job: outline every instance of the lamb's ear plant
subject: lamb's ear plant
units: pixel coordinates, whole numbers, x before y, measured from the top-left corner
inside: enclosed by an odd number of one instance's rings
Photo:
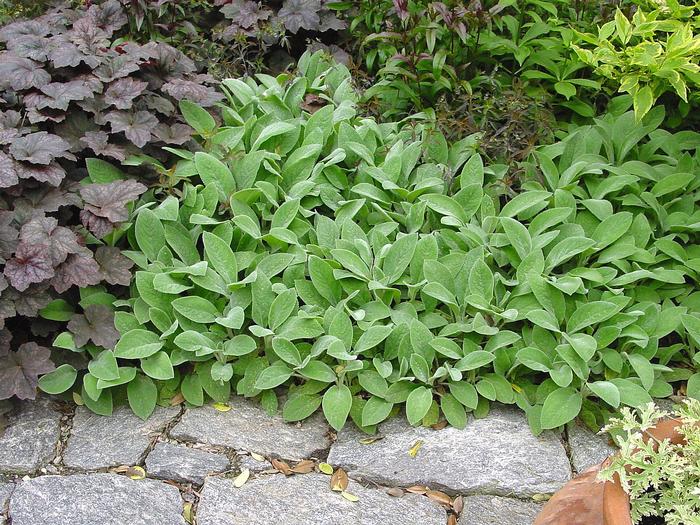
[[[469,412],[482,418],[493,401],[521,406],[535,432],[560,427],[580,414],[592,426],[598,426],[622,405],[638,406],[673,393],[672,382],[688,380],[688,392],[698,396],[698,380],[690,371],[700,339],[700,301],[695,288],[700,257],[697,246],[698,135],[655,132],[660,115],[651,113],[638,133],[631,112],[574,131],[561,142],[539,150],[529,167],[536,182],[525,183],[522,193],[506,202],[498,196],[498,173],[483,165],[474,136],[450,145],[422,114],[398,123],[381,123],[358,115],[349,71],[318,54],[302,56],[298,75],[223,81],[228,103],[222,106],[222,126],[195,104],[183,102],[180,110],[200,139],[201,151],[170,150],[182,157],[162,197],[150,191],[138,204],[128,238],[134,251],[126,252],[137,267],[130,300],[116,302],[115,326],[122,336],[113,351],[87,347],[94,361],[80,380],[87,405],[109,413],[113,400],[126,396],[138,415],[147,416],[157,403],[166,403],[179,392],[191,405],[227,400],[232,393],[259,400],[269,412],[279,408],[287,421],[302,420],[321,408],[332,427],[339,430],[350,417],[365,432],[402,410],[411,424],[433,425],[443,417],[453,426],[464,427]]]
[[[660,517],[668,525],[686,525],[700,522],[700,405],[697,400],[688,400],[675,408],[673,415],[661,410],[652,403],[637,410],[622,409],[622,417],[613,419],[603,430],[614,434],[621,451],[599,474],[599,479],[610,481],[617,475],[624,490],[630,495],[632,520],[636,524],[649,517]],[[686,442],[674,445],[667,439],[660,441],[649,437],[647,431],[662,419],[671,416],[681,420],[678,430]]]

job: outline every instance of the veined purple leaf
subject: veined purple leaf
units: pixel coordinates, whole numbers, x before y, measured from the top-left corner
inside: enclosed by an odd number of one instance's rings
[[[125,205],[129,202],[134,200],[146,190],[146,186],[132,180],[127,180],[101,184],[92,184],[81,187],[80,193],[85,202],[83,209],[80,214],[81,221],[96,237],[101,238],[112,230],[115,224],[126,221],[129,215]]]
[[[162,42],[150,42],[142,47],[142,50],[150,60],[148,68],[144,68],[144,72],[147,76],[149,81],[149,88],[154,89],[159,88],[163,83],[171,79],[196,72],[196,67],[193,61],[175,48]]]
[[[99,5],[93,5],[88,9],[86,17],[90,18],[96,26],[100,27],[111,36],[113,32],[128,23],[128,19],[121,4],[116,0],[109,0]]]
[[[2,152],[0,152],[0,187],[3,188],[10,187],[18,183],[19,179],[13,161],[9,156]]]
[[[5,332],[4,328],[5,326],[5,320],[16,316],[16,311],[14,307],[14,302],[4,297],[4,294],[0,293],[0,327],[3,331],[0,334]],[[6,348],[3,340],[3,345],[0,346],[0,357],[6,355],[8,348]]]
[[[130,259],[123,255],[117,247],[101,246],[97,248],[94,256],[100,268],[103,280],[111,284],[128,286],[131,281],[131,269],[134,263]]]
[[[76,45],[70,41],[67,35],[63,34],[52,37],[49,41],[48,58],[53,64],[54,68],[72,67],[76,67],[83,61],[92,67],[92,60],[80,51]]]
[[[19,291],[26,290],[30,284],[41,282],[54,276],[54,270],[47,246],[43,245],[31,245],[20,243],[17,247],[14,258],[7,261],[4,270],[4,274],[12,286]]]
[[[7,290],[6,297],[13,301],[16,314],[29,317],[35,317],[40,309],[44,308],[53,299],[48,292],[49,284],[46,282],[31,284],[27,289],[21,292],[11,288]]]
[[[71,230],[62,226],[58,226],[58,220],[52,217],[44,217],[38,216],[25,223],[20,230],[20,239],[22,243],[33,244],[39,244],[47,246],[50,257],[54,266],[56,266],[65,261],[68,255],[72,253],[77,253],[85,249],[79,242],[77,235]]]
[[[80,347],[86,344],[91,340],[94,344],[109,349],[113,348],[119,338],[119,334],[114,325],[114,312],[107,306],[98,304],[89,306],[85,309],[84,314],[74,314],[68,324],[68,329],[73,333],[76,346]]]
[[[61,181],[65,178],[65,171],[58,163],[54,162],[48,165],[29,164],[22,162],[15,162],[15,169],[19,177],[23,179],[27,179],[32,178],[41,182],[46,182],[56,187],[60,185]]]
[[[26,21],[19,21],[8,24],[1,28],[0,29],[0,41],[5,42],[9,42],[25,36],[33,36],[42,37],[47,35],[51,31],[51,27],[36,20],[28,20]]]
[[[71,101],[82,100],[88,97],[92,96],[93,92],[87,84],[79,80],[63,83],[57,82],[53,82],[41,87],[41,91],[50,98],[43,104],[47,107],[64,110],[67,110]]]
[[[339,31],[345,29],[347,26],[346,22],[338,18],[333,12],[327,10],[321,12],[320,17],[320,21],[318,30],[321,32],[325,32],[331,30]]]
[[[234,23],[242,27],[247,28],[257,24],[259,21],[268,20],[272,12],[268,9],[261,9],[260,5],[256,2],[248,0],[233,0],[222,8],[221,13],[227,18],[233,20]]]
[[[111,157],[122,162],[126,157],[126,150],[122,147],[108,142],[108,134],[103,131],[91,131],[86,133],[79,141],[89,148],[97,155]]]
[[[10,258],[15,251],[18,242],[18,237],[19,233],[13,224],[14,218],[14,213],[9,211],[0,211],[0,258],[5,259]]]
[[[148,112],[144,111],[127,112],[125,111],[113,111],[105,115],[106,120],[110,123],[112,132],[124,132],[127,138],[134,144],[139,147],[144,147],[151,139],[151,133],[158,124],[157,118]]]
[[[74,22],[68,38],[86,55],[101,56],[105,54],[103,49],[109,47],[109,37],[108,33],[96,25],[93,20],[88,17],[85,17]]]
[[[35,164],[42,164],[46,165],[50,164],[53,159],[62,157],[72,160],[76,160],[74,156],[69,153],[70,144],[58,136],[42,131],[24,136],[15,140],[10,147],[9,152],[16,160],[25,161]]]
[[[319,0],[286,0],[278,13],[278,17],[282,20],[285,26],[291,33],[296,34],[299,29],[315,30],[319,29],[320,18],[318,13],[321,9],[321,5]]]
[[[88,132],[95,131],[100,129],[91,116],[82,111],[70,111],[67,115],[66,120],[60,124],[54,127],[54,133],[60,136],[70,144],[70,151],[75,153],[83,150],[85,146],[81,141],[82,137]]]
[[[18,57],[8,52],[0,53],[0,87],[9,87],[15,91],[19,91],[35,87],[39,87],[51,81],[51,77],[49,73],[45,71],[42,65],[27,58]]]
[[[141,97],[140,101],[145,103],[146,107],[153,110],[165,115],[168,116],[172,115],[175,111],[175,106],[167,98],[157,95],[148,94]]]
[[[168,144],[172,144],[181,145],[188,141],[191,138],[193,130],[188,125],[177,123],[170,126],[161,123],[156,128],[153,133],[158,139]]]
[[[126,54],[106,58],[94,71],[94,74],[103,82],[107,83],[120,78],[126,77],[131,73],[139,70],[139,63],[142,59]]]
[[[0,358],[0,399],[8,399],[14,395],[21,399],[35,399],[36,391],[39,376],[52,371],[56,368],[50,359],[51,350],[32,342],[21,345],[16,352],[9,351],[5,357]]]
[[[52,188],[42,185],[38,188],[23,192],[23,198],[15,202],[15,211],[26,202],[31,211],[46,212],[55,212],[64,206],[82,206],[82,201],[76,193],[69,191],[65,188]],[[3,224],[0,220],[0,226]]]
[[[38,61],[43,61],[47,58],[50,48],[50,40],[42,36],[29,35],[25,35],[14,39],[9,40],[6,45],[8,49],[12,51],[17,56],[27,58]]]
[[[117,80],[109,85],[104,94],[104,100],[107,105],[113,105],[119,109],[127,109],[132,108],[133,100],[141,94],[147,88],[147,83],[142,81],[134,80],[133,78],[128,77]]]
[[[224,96],[213,88],[194,81],[182,79],[174,79],[169,82],[164,84],[161,89],[179,101],[184,99],[192,101],[202,106],[206,107],[211,106],[222,99]]]
[[[98,266],[89,249],[76,254],[72,254],[60,265],[55,269],[55,274],[51,280],[51,284],[58,293],[62,293],[66,291],[73,285],[77,286],[81,288],[98,284],[101,280],[101,274]]]

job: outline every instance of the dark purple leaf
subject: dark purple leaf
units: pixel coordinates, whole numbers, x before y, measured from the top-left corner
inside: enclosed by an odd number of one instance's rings
[[[82,206],[82,199],[75,193],[68,191],[64,188],[52,188],[42,185],[40,187],[30,191],[23,191],[23,199],[16,201],[15,210],[24,205],[30,208],[32,212],[56,212],[60,207],[67,206]],[[2,222],[0,220],[0,227]]]
[[[39,376],[56,369],[50,358],[51,353],[50,349],[39,345],[33,342],[22,344],[16,352],[11,351],[4,357],[0,359],[0,399],[7,399],[15,395],[20,399],[35,399],[36,391]]]
[[[50,40],[44,37],[30,35],[26,35],[6,42],[7,48],[13,52],[17,56],[32,59],[38,61],[45,61],[50,49]]]
[[[136,199],[147,189],[144,185],[132,180],[127,180],[101,184],[92,184],[81,187],[80,193],[85,203],[84,208],[80,214],[81,221],[96,237],[101,238],[112,230],[115,224],[126,221],[129,215],[126,204]]]
[[[12,318],[16,316],[16,312],[13,301],[6,298],[4,293],[0,293],[0,329],[4,329],[5,325],[5,320]],[[1,347],[0,349],[0,357],[2,354]]]
[[[344,29],[348,26],[344,21],[338,18],[333,12],[329,11],[322,11],[320,15],[320,21],[318,31],[322,32],[331,31],[329,30],[339,31]]]
[[[19,177],[23,179],[27,179],[32,178],[41,182],[46,182],[56,187],[60,185],[65,176],[65,171],[58,163],[54,162],[48,165],[43,165],[29,164],[21,162],[15,162],[15,169]]]
[[[76,67],[83,61],[92,67],[96,67],[99,62],[96,58],[87,56],[81,52],[75,44],[69,40],[68,36],[63,34],[52,37],[49,42],[48,59],[52,62],[54,67],[58,68],[69,67]]]
[[[69,153],[70,144],[58,136],[42,131],[24,136],[15,140],[10,147],[9,152],[16,160],[25,161],[35,164],[49,165],[53,159],[62,157],[72,160],[76,160],[74,156]]]
[[[259,21],[268,20],[272,12],[267,9],[261,9],[260,5],[256,2],[248,0],[233,0],[221,9],[221,13],[227,18],[233,20],[236,25],[246,28],[256,25]]]
[[[178,78],[196,71],[196,67],[193,61],[184,55],[183,53],[171,46],[162,42],[151,42],[141,47],[146,57],[150,59],[148,63],[148,67],[144,69],[144,73],[147,77],[149,81],[149,87],[152,89],[158,89],[165,82],[173,78]]]
[[[127,54],[113,56],[105,60],[102,64],[94,70],[94,74],[102,81],[107,83],[120,78],[126,77],[131,73],[139,70],[139,63],[141,59]]]
[[[408,0],[393,0],[394,8],[399,19],[403,21],[407,19],[409,15],[408,6]]]
[[[169,94],[178,101],[185,99],[195,102],[203,107],[211,106],[223,98],[222,94],[218,92],[213,88],[194,81],[182,79],[175,79],[163,85],[161,89],[165,92]]]
[[[0,188],[10,187],[18,183],[18,176],[12,159],[4,153],[0,152]]]
[[[121,254],[121,252],[118,248],[105,246],[101,246],[97,248],[94,256],[100,268],[103,279],[110,284],[128,286],[131,281],[131,274],[130,270],[133,265],[133,261]]]
[[[182,145],[190,139],[193,131],[188,125],[176,123],[175,125],[169,126],[165,124],[159,124],[153,133],[159,139],[167,144],[171,144]]]
[[[139,100],[145,103],[146,107],[160,113],[168,116],[172,115],[175,111],[175,106],[166,98],[161,96],[155,95],[145,95]]]
[[[93,5],[88,9],[86,17],[90,18],[94,24],[103,29],[110,35],[116,30],[128,23],[127,15],[118,0],[109,0],[99,5]]]
[[[64,83],[54,82],[47,84],[41,88],[42,93],[50,97],[48,101],[44,102],[45,106],[56,109],[67,110],[71,101],[81,100],[92,96],[93,92],[85,82],[78,80]]]
[[[80,211],[80,219],[82,223],[96,238],[100,239],[111,232],[114,228],[114,223],[103,217],[97,215],[90,210],[88,205],[86,208]]]
[[[48,34],[52,30],[47,25],[35,20],[30,20],[26,21],[19,21],[11,23],[0,28],[0,41],[5,42],[9,42],[25,36],[35,36],[42,37]]]
[[[4,357],[8,354],[10,350],[10,346],[12,339],[12,335],[10,331],[5,329],[0,329],[0,357]]]
[[[68,324],[68,329],[73,333],[76,346],[81,347],[88,343],[91,340],[94,344],[109,349],[113,348],[119,338],[119,334],[114,325],[114,312],[107,306],[98,304],[89,306],[85,309],[84,314],[74,314]]]
[[[314,31],[319,29],[320,18],[318,13],[321,9],[321,5],[319,0],[285,0],[283,7],[278,11],[278,16],[283,22],[285,26],[291,33],[296,34],[300,28]]]
[[[119,109],[127,109],[132,108],[133,100],[141,94],[147,88],[147,83],[128,77],[117,80],[109,85],[104,95],[104,100],[107,105],[113,105]]]
[[[43,282],[44,283],[33,284],[26,290],[19,292],[13,289],[9,289],[6,294],[7,298],[13,301],[17,315],[32,317],[36,317],[40,309],[48,305],[52,298],[48,292],[49,283]]]
[[[82,109],[87,112],[99,115],[103,110],[107,109],[108,105],[104,102],[104,97],[99,95],[81,101],[77,101],[77,105]]]
[[[54,270],[50,256],[48,252],[48,246],[44,245],[31,245],[20,243],[17,247],[14,257],[6,262],[4,270],[4,274],[12,286],[19,291],[27,290],[30,284],[41,282],[54,276]]]
[[[134,144],[139,147],[144,147],[151,139],[151,133],[158,124],[157,118],[148,112],[144,111],[127,112],[125,111],[113,111],[105,115],[106,120],[110,123],[112,132],[116,133],[123,131],[128,139]]]
[[[111,157],[122,162],[126,157],[126,150],[122,147],[108,142],[108,134],[103,131],[92,131],[85,133],[85,136],[80,139],[82,143],[93,151],[97,155]]]
[[[52,263],[55,267],[65,261],[69,254],[81,252],[84,248],[79,242],[77,235],[71,230],[62,226],[58,226],[58,220],[52,217],[41,217],[40,216],[32,219],[23,225],[20,231],[20,239],[22,243],[31,244],[39,244],[47,246]]]
[[[51,281],[51,284],[58,293],[62,293],[68,290],[73,285],[77,286],[81,288],[98,284],[101,280],[101,276],[98,265],[89,250],[77,254],[71,254],[64,262],[56,268],[54,276]]]
[[[14,218],[14,213],[9,211],[0,211],[0,256],[3,259],[9,259],[15,251],[18,241],[19,232],[13,224]]]
[[[39,87],[51,81],[51,77],[49,73],[43,69],[43,65],[29,59],[16,56],[8,52],[0,53],[0,87],[9,87],[15,91],[19,91],[35,87]]]
[[[101,57],[105,55],[104,49],[109,47],[109,36],[106,31],[97,26],[92,19],[85,17],[74,22],[69,35],[70,40],[86,55]]]

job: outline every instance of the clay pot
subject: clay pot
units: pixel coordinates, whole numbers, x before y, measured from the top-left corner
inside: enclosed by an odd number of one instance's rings
[[[570,481],[549,500],[536,519],[533,525],[632,525],[629,496],[624,491],[618,480],[604,483],[597,481],[598,472],[609,460],[590,468]],[[668,439],[675,444],[682,444],[685,440],[678,430],[681,423],[678,419],[667,419],[660,422],[648,431],[647,440],[653,438],[659,441]]]

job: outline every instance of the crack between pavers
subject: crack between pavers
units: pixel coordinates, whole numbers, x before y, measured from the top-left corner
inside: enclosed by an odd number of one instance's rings
[[[569,433],[568,426],[564,426],[564,428],[561,437],[561,442],[563,447],[565,451],[565,454],[569,463],[571,474],[572,479],[578,475],[578,471],[575,467],[573,457],[573,453],[569,439]]]
[[[65,472],[66,468],[64,464],[64,455],[72,432],[75,414],[76,412],[76,406],[68,404],[66,406],[69,412],[65,414],[66,418],[65,420],[61,420],[59,428],[59,439],[57,443],[54,456],[50,462],[57,470],[56,474],[61,474]]]

